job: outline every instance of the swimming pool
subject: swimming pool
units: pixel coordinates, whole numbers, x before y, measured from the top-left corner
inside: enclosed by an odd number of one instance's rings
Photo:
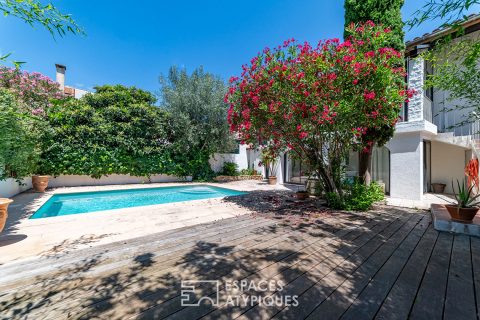
[[[182,186],[117,190],[59,194],[55,194],[32,215],[30,219],[35,219],[92,212],[116,209],[162,204],[186,201],[208,199],[229,196],[233,196],[245,194],[245,192],[222,188],[204,185],[197,185],[193,186]]]

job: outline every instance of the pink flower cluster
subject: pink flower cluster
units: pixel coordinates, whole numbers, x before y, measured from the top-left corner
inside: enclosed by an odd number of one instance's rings
[[[268,47],[251,60],[249,65],[242,66],[241,76],[230,78],[230,87],[224,101],[229,104],[228,119],[232,131],[238,133],[242,140],[249,143],[268,141],[277,147],[281,145],[292,150],[300,150],[302,142],[313,141],[322,134],[344,132],[360,143],[362,148],[370,148],[376,139],[369,134],[377,132],[381,129],[394,126],[398,120],[401,106],[412,93],[404,88],[404,71],[402,55],[393,49],[382,47],[382,35],[391,31],[376,26],[371,21],[351,29],[352,36],[342,43],[337,39],[321,41],[314,47],[307,43],[297,44],[292,38],[271,51]]]
[[[64,99],[64,95],[60,89],[59,84],[53,81],[48,77],[37,72],[30,73],[22,70],[4,67],[0,67],[0,87],[6,88],[16,96],[19,103],[19,107],[25,111],[29,111],[32,115],[39,116],[44,115],[46,108],[51,106],[53,100]]]

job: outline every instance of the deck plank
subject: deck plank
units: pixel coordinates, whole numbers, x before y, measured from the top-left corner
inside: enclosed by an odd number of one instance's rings
[[[174,269],[164,269],[160,271],[154,271],[153,273],[146,271],[142,273],[142,278],[138,279],[115,279],[115,282],[122,282],[121,286],[126,288],[118,298],[114,299],[110,296],[105,294],[111,288],[106,288],[105,292],[100,292],[93,295],[87,290],[80,289],[76,295],[78,300],[82,302],[83,295],[86,299],[90,294],[89,300],[93,301],[85,307],[86,312],[98,312],[111,304],[121,298],[128,300],[129,295],[133,295],[140,290],[146,291],[145,285],[154,288],[159,284],[155,281],[151,281],[147,283],[139,280],[148,276],[154,279],[162,278],[166,273],[180,274],[189,276],[183,272],[174,270],[181,270],[182,265],[176,265]],[[293,231],[287,227],[282,234],[279,229],[275,229],[275,232],[267,237],[259,235],[258,239],[251,239],[248,237],[240,241],[246,241],[249,245],[260,249],[276,243],[281,243],[291,235]],[[218,244],[212,244],[212,248],[208,245],[200,244],[206,248],[197,248],[193,257],[189,257],[189,260],[196,260],[203,254],[208,254],[208,250],[216,249],[216,251],[225,250],[229,251],[233,244],[231,244],[227,247],[223,248],[216,248]],[[240,257],[233,258],[227,261],[228,257],[226,255],[223,259],[223,269],[228,270],[231,265],[236,265],[231,261],[241,261]],[[207,270],[201,270],[203,276],[209,276],[207,272],[212,266],[208,265],[213,262],[206,258],[205,266],[200,265],[196,266],[194,262],[189,264],[200,268],[204,268]],[[307,238],[316,241],[323,239],[306,234],[302,234],[292,241],[300,242],[305,241]],[[58,307],[63,304],[58,302],[56,312],[60,313],[64,311],[76,307],[70,303],[65,306],[63,310]],[[160,263],[156,261],[149,267],[151,268],[157,265],[165,267],[164,263]],[[145,299],[145,297],[151,295],[147,289],[147,293],[141,293],[141,299]],[[235,251],[249,249],[240,247],[227,253],[234,253]],[[128,269],[121,271],[127,275],[132,272]],[[131,281],[138,282],[138,286],[136,285],[132,287],[130,285]],[[158,295],[164,294],[164,290],[159,290]],[[212,277],[219,275],[212,272],[210,275]],[[183,257],[183,255],[179,255],[177,260]],[[112,292],[112,294],[119,295],[118,292]],[[189,262],[183,261],[184,265]],[[229,229],[224,232],[231,232]],[[101,287],[106,285],[101,283]],[[76,292],[71,292],[72,295]],[[251,258],[255,261],[253,257]]]
[[[294,308],[292,307],[283,308],[274,318],[288,319],[294,317],[305,318],[340,285],[350,276],[355,274],[357,269],[371,256],[378,252],[383,252],[379,248],[387,248],[393,244],[401,242],[414,226],[415,226],[422,217],[413,215],[405,221],[401,221],[372,239],[356,252],[340,263],[335,269],[330,271],[319,279],[315,277],[310,278],[311,274],[293,285],[291,290],[283,294],[295,294],[299,295],[299,306]],[[270,312],[268,309],[264,311]]]
[[[480,309],[479,311],[480,305],[480,238],[473,237],[470,239],[471,245],[471,256],[472,262],[473,280],[474,282],[476,300],[477,318],[480,318]]]
[[[244,236],[255,232],[267,234],[272,234],[277,227],[275,223],[269,220],[261,221],[256,220],[247,224],[239,224],[237,232],[231,233],[223,228],[215,229],[210,232],[203,232],[204,236],[198,235],[194,238],[182,239],[178,240],[175,235],[173,242],[163,243],[155,241],[157,235],[151,235],[147,237],[142,237],[142,241],[150,244],[146,249],[144,245],[136,246],[132,246],[125,242],[115,243],[115,247],[106,251],[97,248],[90,250],[89,249],[81,250],[82,252],[73,256],[63,257],[62,262],[56,263],[56,259],[47,259],[51,263],[44,268],[46,262],[35,263],[36,268],[23,268],[19,266],[17,270],[25,270],[8,277],[6,274],[2,279],[2,283],[0,289],[3,292],[9,292],[9,282],[14,282],[15,286],[13,292],[18,291],[22,282],[26,285],[21,288],[28,291],[36,286],[41,288],[42,284],[42,280],[50,275],[53,278],[58,276],[59,270],[69,270],[75,262],[88,261],[95,257],[95,266],[88,271],[93,277],[95,269],[100,272],[104,269],[112,270],[126,266],[135,258],[140,262],[138,257],[143,254],[150,254],[155,252],[157,260],[167,261],[168,258],[176,253],[187,252],[198,243],[200,239],[205,242],[219,242],[224,243],[237,240],[244,241]],[[30,281],[38,277],[39,281]],[[62,281],[61,277],[56,280]],[[163,237],[163,233],[158,236]],[[0,271],[4,271],[1,266]]]
[[[475,296],[473,282],[470,243],[470,237],[463,235],[456,235],[453,244],[447,289],[444,314],[444,320],[463,320],[476,319]]]
[[[429,218],[427,215],[421,222],[416,225],[414,229],[397,248],[378,271],[373,270],[374,274],[366,272],[359,272],[362,276],[354,282],[364,284],[371,279],[363,289],[360,284],[356,286],[354,291],[350,290],[342,290],[337,289],[310,317],[321,314],[330,315],[347,320],[358,319],[373,319],[408,260],[420,241],[428,227],[430,226]],[[339,304],[334,300],[339,297],[338,293],[342,294],[339,299],[343,298],[343,301],[351,301],[352,303],[342,316],[343,306],[338,308]]]
[[[384,302],[376,316],[376,319],[389,320],[402,320],[407,319],[425,270],[438,237],[439,232],[430,227],[427,231],[404,268]]]
[[[5,267],[11,281],[0,284],[0,319],[32,318],[37,319],[95,318],[102,319],[139,318],[202,319],[305,319],[406,319],[476,319],[480,296],[480,239],[437,232],[431,227],[429,216],[422,212],[385,206],[376,211],[363,214],[327,216],[320,224],[295,226],[280,220],[244,216],[159,234],[77,251],[52,258],[37,260],[37,265],[25,262],[16,264],[23,269],[15,281],[13,264]],[[203,304],[199,307],[182,307],[180,282],[185,279],[244,280],[281,280],[284,284],[283,290],[263,293],[252,290],[238,293],[245,298],[256,296],[283,297],[289,295],[299,295],[299,307],[272,307],[259,304],[234,306]],[[215,296],[214,288],[205,285],[199,287],[202,294]],[[25,270],[26,264],[31,269],[40,268],[32,271]],[[221,287],[221,294],[225,294],[225,288]],[[41,270],[49,271],[42,275]]]
[[[246,280],[257,280],[261,279],[281,281],[286,285],[305,273],[326,261],[330,257],[337,255],[344,255],[357,249],[365,243],[367,234],[372,237],[383,230],[395,220],[393,219],[382,219],[381,223],[378,223],[371,228],[371,233],[367,232],[364,228],[355,230],[344,237],[329,244],[318,255],[304,259],[298,263],[289,266],[283,269],[278,269],[273,272],[265,272],[266,270],[260,270],[252,276],[246,278]],[[219,317],[228,315],[228,317],[233,318],[240,315],[253,307],[251,305],[241,306],[223,306],[214,310],[213,306],[202,306],[202,308],[186,308],[170,317],[171,319],[194,318],[205,316],[205,319],[215,319]],[[241,294],[241,298],[249,298],[253,295],[258,296],[270,296],[272,292],[266,293],[252,291]],[[331,246],[335,242],[339,244]],[[350,237],[351,242],[347,241]]]
[[[447,284],[449,265],[453,240],[453,236],[450,234],[441,232],[439,236],[432,253],[432,255],[426,270],[414,303],[410,316],[411,319],[421,319],[423,320],[442,319],[445,299],[445,295]]]

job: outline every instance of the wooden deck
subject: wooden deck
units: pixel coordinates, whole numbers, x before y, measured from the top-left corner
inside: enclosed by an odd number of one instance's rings
[[[161,233],[148,237],[75,251],[64,255],[50,256],[32,261],[0,266],[0,319],[26,318],[31,319],[99,318],[106,319],[150,318],[189,319],[305,319],[477,319],[480,295],[480,239],[437,232],[431,226],[430,216],[424,212],[383,207],[366,214],[344,214],[324,217],[312,225],[296,221],[294,225],[274,219],[246,216]],[[223,300],[232,293],[223,284],[230,281],[243,279],[256,283],[262,280],[278,280],[283,284],[282,290],[263,291],[251,289],[237,294],[246,301],[253,296],[263,298],[298,296],[299,306],[276,305],[270,306],[259,303],[228,304]],[[204,300],[198,307],[181,306],[181,280],[220,280],[219,305],[213,306]],[[198,296],[216,297],[217,288],[203,282],[196,287]]]

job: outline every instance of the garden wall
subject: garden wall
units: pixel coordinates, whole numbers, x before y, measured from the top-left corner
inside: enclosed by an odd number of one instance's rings
[[[27,178],[22,180],[23,184],[21,185],[14,179],[9,179],[1,181],[0,182],[0,197],[10,198],[18,194],[31,188],[32,187],[31,178]]]
[[[264,168],[259,165],[261,156],[260,151],[256,150],[249,150],[246,145],[240,145],[238,154],[231,153],[227,153],[223,154],[217,153],[213,155],[209,161],[211,167],[214,172],[218,173],[222,171],[225,162],[232,162],[238,164],[238,170],[247,169],[252,168],[263,174]]]
[[[191,177],[186,178],[167,175],[156,175],[151,177],[150,181],[144,177],[137,177],[126,175],[115,175],[105,176],[98,179],[91,178],[90,176],[76,175],[68,175],[66,176],[61,176],[54,178],[50,178],[49,183],[49,187],[63,187],[86,186],[114,185],[125,184],[161,183],[174,182],[179,182],[192,181]],[[27,190],[32,188],[31,178],[25,178],[23,181],[24,185],[20,185],[13,179],[9,179],[5,181],[0,181],[0,197],[5,197],[9,198]]]
[[[95,179],[89,176],[79,175],[71,175],[59,176],[55,178],[51,178],[49,182],[49,187],[62,187],[85,186],[113,185],[124,184],[158,183],[173,182],[191,181],[191,177],[187,180],[183,178],[174,176],[166,175],[159,175],[151,176],[150,180],[145,177],[137,177],[126,175],[120,175],[112,174],[114,175],[104,176],[99,179]]]
[[[218,153],[214,154],[209,161],[211,167],[214,172],[218,172],[222,171],[225,162],[230,162],[238,164],[238,170],[247,169],[248,167],[247,149],[246,145],[240,145],[238,154],[230,153],[223,154]]]

